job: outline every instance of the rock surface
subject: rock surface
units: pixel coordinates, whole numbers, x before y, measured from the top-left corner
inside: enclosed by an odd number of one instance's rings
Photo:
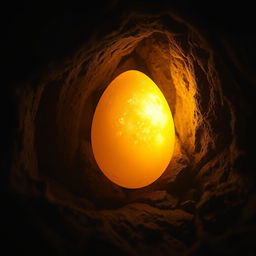
[[[249,23],[245,22],[245,32],[234,20],[230,24],[224,11],[213,9],[212,14],[219,26],[215,27],[210,18],[200,11],[203,6],[192,6],[182,7],[178,4],[167,4],[161,1],[157,7],[150,1],[139,4],[125,4],[120,1],[107,1],[95,20],[87,12],[94,13],[96,9],[82,9],[78,11],[53,9],[52,15],[46,7],[44,15],[39,15],[38,8],[23,10],[9,26],[7,42],[13,69],[17,76],[9,75],[11,98],[2,99],[5,105],[10,106],[10,114],[14,114],[12,128],[6,131],[4,160],[1,175],[1,187],[5,196],[2,201],[3,217],[2,231],[6,240],[5,245],[12,252],[29,252],[39,255],[45,255],[49,252],[64,255],[104,254],[115,255],[253,255],[256,250],[254,239],[256,233],[255,172],[251,166],[254,149],[254,107],[253,94],[255,86],[255,75],[251,67],[255,51]],[[145,188],[137,190],[127,190],[114,185],[103,176],[93,158],[90,142],[90,127],[94,109],[103,90],[115,76],[128,69],[139,69],[151,77],[164,93],[173,113],[176,130],[176,146],[174,156],[166,171],[158,181]],[[239,32],[228,27],[234,22]],[[31,25],[30,17],[34,19],[35,27]],[[23,65],[19,62],[27,57],[27,61]]]

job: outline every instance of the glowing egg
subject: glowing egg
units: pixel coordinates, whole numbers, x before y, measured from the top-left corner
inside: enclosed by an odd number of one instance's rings
[[[101,97],[97,105],[94,115],[92,124],[91,135],[92,148],[95,159],[99,167],[106,177],[114,183],[125,188],[140,188],[151,184],[161,176],[167,167],[172,157],[174,147],[175,135],[173,119],[169,106],[164,96],[156,84],[147,76],[143,73],[135,70],[129,70],[116,77],[108,86]]]

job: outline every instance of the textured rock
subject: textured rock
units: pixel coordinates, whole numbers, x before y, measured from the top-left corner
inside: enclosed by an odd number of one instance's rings
[[[187,200],[185,201],[180,204],[180,208],[185,210],[186,211],[190,213],[194,213],[195,211],[196,201],[191,200]]]
[[[169,194],[165,191],[153,191],[153,192],[145,194],[146,195],[142,196],[135,201],[140,202],[154,206],[161,209],[172,209],[176,208],[178,201],[177,199]]]
[[[78,229],[82,232],[83,231],[96,233],[95,236],[103,236],[104,240],[130,255],[137,255],[146,254],[150,255],[161,254],[166,254],[170,250],[174,253],[184,253],[187,244],[191,243],[191,236],[194,228],[193,215],[181,210],[163,210],[147,205],[149,204],[134,203],[114,211],[99,211],[95,212],[91,211],[85,211],[81,214],[70,215],[69,219],[76,225],[79,223]],[[79,217],[81,221],[77,221]]]
[[[228,41],[218,37],[218,32],[223,36],[229,31],[215,31],[214,26],[209,31],[198,24],[199,28],[170,11],[163,5],[152,5],[149,0],[144,8],[128,8],[117,1],[109,1],[110,7],[95,16],[100,20],[90,27],[83,12],[71,15],[72,19],[64,15],[57,16],[34,31],[35,38],[33,51],[43,58],[44,65],[33,68],[29,60],[27,66],[17,65],[17,76],[31,69],[31,74],[15,83],[12,99],[15,103],[16,119],[13,139],[13,149],[10,164],[5,163],[5,169],[11,172],[9,193],[16,192],[9,201],[4,202],[10,211],[8,225],[5,231],[13,230],[10,240],[25,249],[30,239],[36,250],[43,246],[42,255],[47,254],[47,249],[62,255],[84,254],[91,251],[95,254],[120,255],[204,255],[253,255],[255,229],[255,173],[250,165],[249,150],[254,148],[253,135],[255,130],[253,125],[247,125],[248,120],[253,119],[252,90],[254,78],[248,66],[239,73],[239,54],[235,52],[235,45],[229,46]],[[176,131],[176,145],[173,159],[160,179],[148,187],[134,191],[121,188],[113,184],[102,175],[93,158],[90,142],[90,127],[94,109],[102,92],[114,77],[127,69],[139,69],[152,78],[164,93],[174,116]],[[27,229],[28,236],[16,231],[15,225],[22,222],[21,230]],[[246,73],[250,74],[248,79],[241,76]],[[17,208],[20,216],[14,216]],[[200,17],[206,12],[200,12]]]

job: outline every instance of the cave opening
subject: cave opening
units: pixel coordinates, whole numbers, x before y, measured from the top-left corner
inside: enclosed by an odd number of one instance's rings
[[[44,241],[59,252],[83,252],[94,249],[100,252],[108,252],[114,255],[167,255],[171,252],[175,255],[198,255],[202,252],[209,251],[215,255],[218,251],[216,244],[226,253],[228,241],[244,233],[238,227],[238,223],[249,222],[253,212],[252,208],[255,198],[248,196],[254,184],[242,171],[245,157],[244,128],[241,124],[246,123],[246,117],[242,114],[246,101],[237,82],[228,67],[222,51],[194,25],[171,11],[153,12],[140,10],[117,14],[118,26],[111,24],[97,24],[94,30],[87,29],[88,35],[82,37],[80,44],[68,53],[64,51],[61,59],[56,59],[29,79],[15,88],[15,98],[17,106],[17,128],[12,155],[13,160],[10,166],[10,176],[11,190],[24,201],[37,228],[42,232]],[[138,70],[154,81],[164,96],[170,108],[175,126],[175,142],[172,157],[164,173],[150,185],[133,190],[117,185],[106,178],[95,161],[91,138],[91,129],[96,108],[107,87],[116,78],[129,70]],[[78,36],[82,33],[84,26],[80,25],[81,31],[77,28]],[[33,216],[40,216],[35,221]]]
[[[120,33],[114,36],[109,44],[98,50],[91,58],[89,67],[84,75],[74,79],[81,70],[77,70],[67,75],[66,81],[61,81],[55,85],[46,86],[41,97],[47,101],[40,101],[36,118],[35,142],[38,155],[39,173],[47,179],[49,178],[63,184],[70,192],[83,197],[89,195],[98,207],[102,201],[105,206],[105,201],[118,201],[118,207],[122,204],[124,205],[133,198],[133,192],[122,189],[106,181],[95,161],[93,155],[90,135],[93,116],[97,104],[103,92],[114,77],[130,69],[136,69],[149,75],[157,84],[164,95],[170,107],[175,125],[176,135],[176,141],[172,159],[165,173],[151,187],[143,189],[146,191],[165,186],[169,181],[173,182],[180,171],[190,169],[206,154],[208,144],[212,144],[210,127],[206,124],[202,125],[203,119],[200,111],[197,97],[198,91],[192,61],[184,57],[183,49],[177,45],[171,32],[152,32],[152,27],[148,25],[148,31],[143,31],[141,35],[136,38],[125,35],[125,37]],[[198,152],[195,152],[196,146],[196,135],[199,125],[207,135],[202,142],[197,143]],[[52,112],[55,122],[47,123],[50,127],[45,126],[45,118],[49,118],[49,108],[56,110]],[[100,189],[96,184],[104,187]],[[196,161],[192,156],[197,156]],[[69,176],[72,171],[72,177]]]

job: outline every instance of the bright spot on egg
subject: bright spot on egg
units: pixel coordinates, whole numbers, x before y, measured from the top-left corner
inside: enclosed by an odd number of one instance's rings
[[[92,124],[91,135],[92,148],[95,159],[100,169],[106,177],[114,183],[122,187],[129,188],[140,188],[148,185],[152,183],[160,177],[166,169],[172,157],[175,139],[175,133],[173,119],[168,103],[159,88],[148,76],[141,72],[134,70],[130,70],[120,74],[109,84],[98,102],[94,115]]]

